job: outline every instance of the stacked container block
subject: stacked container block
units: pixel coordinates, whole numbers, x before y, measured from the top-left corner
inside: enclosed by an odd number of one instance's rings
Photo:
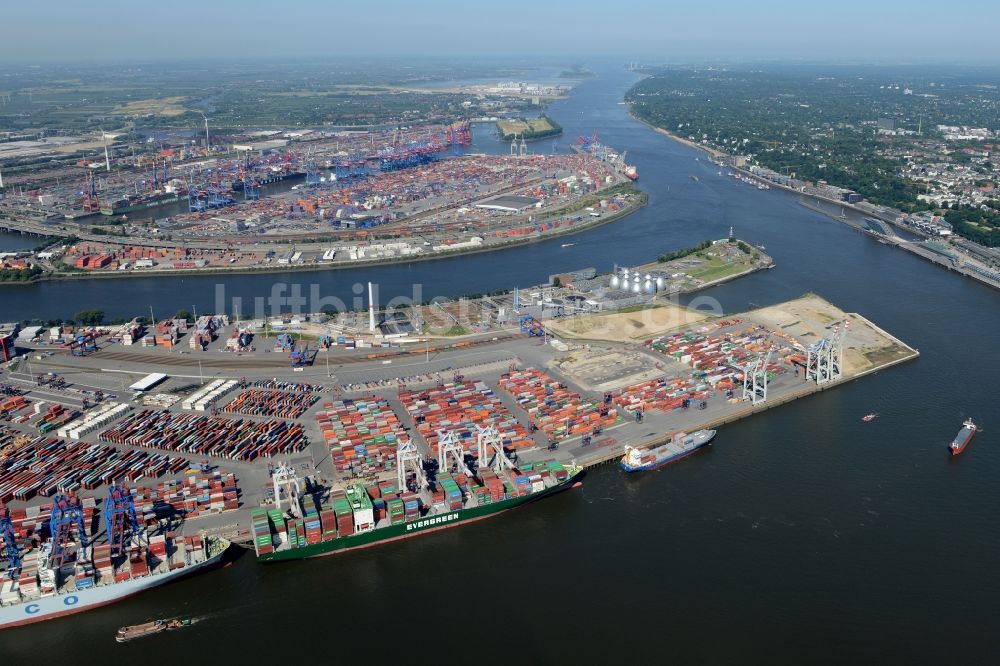
[[[302,451],[309,443],[300,424],[278,420],[263,422],[192,415],[145,409],[100,434],[101,438],[109,442],[192,454],[213,456],[245,461]]]
[[[586,435],[597,427],[609,427],[618,421],[617,413],[601,403],[583,400],[580,395],[541,371],[532,368],[504,374],[498,386],[511,394],[528,414],[531,421],[553,442],[576,436]]]
[[[502,436],[506,447],[516,449],[533,446],[534,442],[523,427],[485,383],[468,381],[456,383],[447,383],[435,388],[421,391],[404,390],[399,392],[400,399],[414,420],[417,428],[436,456],[438,449],[439,431],[454,431],[467,451],[476,445],[477,426],[494,425]]]
[[[330,449],[334,465],[339,471],[350,471],[357,476],[364,476],[395,468],[397,442],[403,431],[398,419],[383,397],[352,400],[348,399],[324,403],[323,408],[317,415],[318,424]]]

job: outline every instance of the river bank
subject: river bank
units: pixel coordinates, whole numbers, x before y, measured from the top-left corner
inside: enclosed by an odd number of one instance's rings
[[[918,234],[915,230],[900,222],[901,211],[879,207],[869,204],[865,207],[838,199],[812,189],[801,189],[766,179],[744,168],[728,164],[727,168],[753,180],[784,191],[806,197],[852,211],[860,215],[875,218],[911,233]],[[1000,289],[1000,282],[995,281],[971,268],[969,260],[963,263],[946,260],[909,241],[900,242],[890,238],[875,238],[880,241],[903,249],[937,266],[960,274],[979,283],[994,289]],[[679,143],[698,150],[716,159],[724,159],[732,157],[728,154],[683,138],[669,131],[651,124],[636,116],[629,114],[636,120],[658,133]],[[805,206],[811,210],[856,229],[860,226],[819,207]]]
[[[205,617],[183,633],[185,654],[213,654],[224,644],[230,657],[258,659],[270,644],[247,636],[303,636],[330,631],[331,593],[340,606],[379,618],[382,633],[412,632],[412,614],[386,611],[412,608],[415,599],[437,599],[450,582],[477,576],[484,560],[514,564],[515,575],[542,582],[587,580],[588,592],[575,596],[573,612],[546,616],[548,639],[518,646],[535,661],[566,661],[568,644],[594,662],[620,662],[623,648],[607,635],[664,635],[663,617],[671,617],[666,637],[673,658],[682,662],[905,663],[993,663],[1000,641],[977,622],[941,623],[943,617],[992,617],[1000,608],[1000,582],[994,573],[1000,526],[994,507],[1000,500],[1000,446],[988,423],[962,456],[950,457],[946,448],[966,417],[989,420],[1000,397],[995,382],[968,387],[972,369],[985,378],[1000,373],[1000,355],[989,353],[1000,307],[1000,293],[923,263],[804,208],[793,198],[740,185],[693,149],[629,118],[621,98],[639,76],[610,61],[550,110],[572,138],[598,132],[603,142],[629,153],[650,203],[620,224],[604,225],[574,236],[574,246],[561,249],[559,240],[433,262],[292,275],[288,279],[353,304],[353,286],[373,281],[383,303],[423,287],[416,300],[544,283],[554,272],[646,264],[654,251],[686,248],[729,232],[765,248],[779,266],[678,300],[712,299],[733,315],[814,293],[891,331],[921,353],[918,359],[721,426],[713,446],[658,472],[627,475],[610,466],[592,469],[581,488],[503,517],[366,552],[261,569],[247,556],[227,568],[75,617],[4,632],[2,652],[20,663],[37,659],[39,644],[58,656],[78,654],[80,644],[105,645],[127,618]],[[267,298],[278,275],[103,281],[68,280],[0,291],[0,321],[64,317],[67,310],[103,309],[109,317],[124,317],[155,303],[157,312],[215,311],[215,283],[225,282],[227,300]],[[513,355],[538,368],[543,347],[533,340],[504,355],[479,348],[438,361],[421,355],[357,372],[339,351],[329,354],[330,365],[341,383],[366,383],[376,374],[441,372],[447,382],[455,368],[507,361]],[[667,413],[636,432],[642,437],[696,427],[713,418],[712,406],[682,422],[683,411]],[[520,595],[498,594],[489,601],[499,617],[521,617],[526,603]],[[663,661],[663,643],[636,640],[629,655],[640,663]],[[493,624],[479,621],[462,629],[469,645],[488,645],[497,637]],[[113,658],[149,661],[151,642],[115,644]],[[338,658],[371,660],[373,651],[367,641],[338,641]],[[382,659],[413,659],[413,644],[398,640],[378,653]],[[197,382],[196,359],[231,359],[221,351],[182,355],[196,366],[176,370]],[[685,571],[686,575],[649,577],[638,594],[633,571]],[[585,449],[588,454],[623,437],[611,429]],[[324,358],[297,378],[325,381]],[[482,150],[510,150],[481,132]],[[770,323],[777,331],[801,318],[790,314]],[[490,381],[485,370],[471,369],[466,378]],[[393,382],[365,390],[395,395]],[[106,368],[99,356],[72,362]],[[243,487],[259,495],[261,483],[240,480]],[[330,454],[318,440],[317,461]],[[860,418],[874,411],[880,416],[869,424]],[[621,568],[622,553],[630,553],[629,568]],[[116,374],[104,381],[114,390]]]
[[[439,252],[430,255],[398,257],[307,265],[271,265],[256,267],[239,266],[231,268],[225,267],[137,271],[95,272],[52,272],[31,280],[19,282],[2,282],[0,285],[29,285],[44,282],[118,279],[139,277],[146,278],[188,277],[212,275],[244,275],[274,273],[303,273],[373,267],[397,264],[411,264],[498,251],[578,234],[617,221],[643,208],[648,203],[648,197],[640,191],[638,200],[635,204],[616,212],[595,218],[587,217],[583,223],[564,229],[558,229],[523,238],[516,238],[486,245]]]

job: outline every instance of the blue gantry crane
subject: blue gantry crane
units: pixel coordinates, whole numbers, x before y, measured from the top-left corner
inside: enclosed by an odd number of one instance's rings
[[[289,355],[290,366],[294,368],[298,368],[312,365],[317,354],[317,350],[311,350],[307,342],[304,347],[300,349],[291,351]]]
[[[49,527],[52,538],[52,549],[49,558],[50,567],[54,569],[59,568],[65,560],[66,552],[65,545],[70,542],[73,528],[76,528],[81,547],[85,549],[88,545],[83,507],[75,496],[58,495],[53,498]]]
[[[88,333],[76,336],[70,343],[69,347],[72,355],[82,357],[97,351],[97,345],[95,337],[93,333]]]
[[[317,187],[322,183],[322,179],[319,168],[314,160],[310,159],[307,163],[306,176],[306,185],[309,187]]]
[[[243,184],[244,200],[247,201],[257,201],[260,197],[260,187],[253,177],[247,173],[242,180]]]
[[[545,333],[543,325],[531,315],[522,315],[520,319],[520,330],[528,334],[529,337],[543,337]]]
[[[141,531],[136,514],[134,498],[128,488],[123,485],[117,484],[110,487],[104,506],[104,517],[111,557],[116,557],[126,554],[129,543],[132,537],[141,535]]]
[[[17,544],[16,537],[7,507],[0,503],[0,538],[2,538],[7,562],[6,574],[12,580],[16,578],[20,571],[21,567],[20,551]]]

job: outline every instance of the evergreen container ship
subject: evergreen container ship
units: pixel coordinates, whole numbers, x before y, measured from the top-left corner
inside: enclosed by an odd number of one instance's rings
[[[257,558],[262,563],[315,557],[378,545],[476,521],[540,500],[580,484],[584,472],[581,467],[546,460],[546,462],[481,470],[474,476],[464,466],[460,472],[438,474],[432,491],[418,472],[416,483],[405,481],[410,489],[397,487],[404,477],[367,486],[359,482],[331,492],[327,503],[318,504],[312,495],[303,495],[292,508],[298,507],[299,516],[290,516],[279,509],[256,509],[252,514],[252,529]]]
[[[112,604],[134,595],[219,566],[230,544],[228,540],[200,535],[177,536],[170,532],[151,535],[143,528],[121,530],[130,522],[127,514],[117,513],[111,532],[121,534],[124,540],[89,545],[86,537],[87,525],[93,525],[94,504],[57,498],[56,503],[62,503],[61,518],[26,517],[24,509],[0,510],[0,542],[4,547],[7,570],[0,583],[0,629],[36,623]],[[31,523],[41,526],[37,529],[29,528],[30,535],[25,538],[22,526]],[[54,538],[40,535],[53,532],[60,536]]]

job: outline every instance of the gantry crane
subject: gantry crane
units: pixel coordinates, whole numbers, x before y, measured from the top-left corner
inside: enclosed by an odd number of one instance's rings
[[[66,559],[66,544],[71,541],[73,529],[76,529],[81,548],[85,550],[88,544],[83,508],[78,498],[72,495],[57,495],[53,499],[49,525],[51,536],[52,548],[48,559],[51,569],[58,569]]]
[[[2,538],[5,553],[7,560],[7,565],[6,574],[11,580],[15,579],[20,572],[21,564],[20,551],[17,544],[16,537],[10,517],[9,512],[5,505],[0,502],[0,538]]]
[[[118,557],[126,554],[129,547],[134,540],[141,540],[144,534],[138,523],[135,507],[134,498],[128,488],[123,485],[115,484],[110,487],[104,505],[104,511],[105,527],[112,557]]]
[[[401,490],[407,488],[407,476],[411,471],[415,476],[418,491],[426,485],[426,478],[423,470],[422,459],[420,454],[415,444],[409,439],[400,439],[397,449],[397,487]]]
[[[514,469],[514,465],[507,456],[504,450],[502,438],[495,425],[491,424],[485,427],[477,426],[478,467],[480,470],[490,468],[499,476],[506,469]]]

